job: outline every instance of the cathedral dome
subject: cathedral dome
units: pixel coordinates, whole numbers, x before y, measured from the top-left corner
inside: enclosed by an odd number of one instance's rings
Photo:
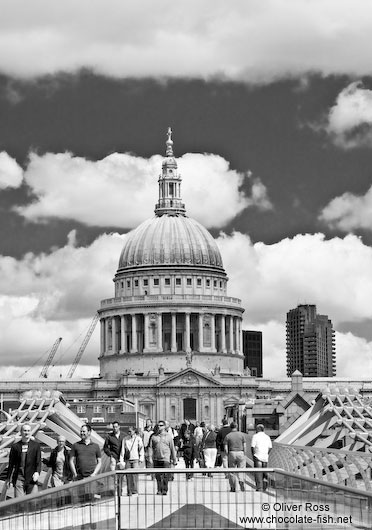
[[[218,247],[210,233],[198,222],[184,215],[173,215],[167,213],[147,220],[135,229],[129,233],[120,257],[118,272],[124,269],[151,266],[187,266],[216,269],[220,272],[224,272],[222,260]]]

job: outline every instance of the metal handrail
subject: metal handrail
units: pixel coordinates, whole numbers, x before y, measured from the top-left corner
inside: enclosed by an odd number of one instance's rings
[[[88,484],[107,477],[115,475],[117,473],[114,471],[110,471],[98,475],[93,477],[90,477],[69,483],[56,487],[47,489],[34,493],[28,495],[23,497],[18,497],[0,502],[0,514],[2,508],[7,508],[12,505],[19,503],[23,503],[30,500],[43,498],[62,491],[70,490],[72,485],[81,486]]]

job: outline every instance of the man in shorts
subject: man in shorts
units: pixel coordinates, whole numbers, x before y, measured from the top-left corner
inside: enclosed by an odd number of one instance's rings
[[[269,453],[272,447],[272,443],[270,437],[264,433],[264,425],[259,423],[256,427],[256,434],[252,436],[251,446],[252,454],[254,462],[254,467],[262,468],[266,468],[268,464]],[[264,473],[255,473],[256,491],[262,491],[266,490],[267,486],[267,475]]]

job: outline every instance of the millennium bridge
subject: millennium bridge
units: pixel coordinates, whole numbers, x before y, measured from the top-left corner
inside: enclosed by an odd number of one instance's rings
[[[42,473],[39,493],[20,498],[12,499],[3,487],[0,505],[0,530],[95,529],[120,529],[172,528],[176,529],[235,528],[266,529],[372,529],[371,455],[372,439],[372,410],[369,402],[351,388],[338,388],[330,386],[320,393],[311,407],[299,418],[275,441],[266,473],[268,486],[264,492],[255,490],[255,475],[263,469],[254,469],[247,454],[247,467],[243,470],[215,468],[211,476],[205,475],[205,469],[186,470],[193,476],[188,480],[181,461],[171,472],[174,478],[170,481],[168,495],[157,495],[156,482],[151,475],[165,470],[139,469],[108,472],[108,460],[103,453],[103,471],[100,475],[48,490],[49,473]],[[63,433],[70,445],[78,440],[82,423],[68,408],[59,392],[31,393],[23,394],[19,408],[0,424],[0,468],[2,478],[7,467],[9,447],[17,437],[21,423],[31,423],[33,435],[46,448],[55,446],[55,436]],[[127,496],[126,474],[138,474],[139,495]],[[226,474],[237,474],[244,483],[244,491],[231,492]],[[94,432],[91,438],[102,446],[104,441]]]

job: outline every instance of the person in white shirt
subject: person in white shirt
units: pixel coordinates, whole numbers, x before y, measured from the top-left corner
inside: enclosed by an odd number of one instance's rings
[[[144,461],[144,447],[142,439],[138,434],[137,428],[131,427],[129,429],[129,436],[123,439],[119,461],[119,467],[128,469],[138,468],[140,464]],[[132,497],[132,494],[138,494],[138,474],[127,474],[127,495]]]
[[[144,449],[145,459],[145,467],[147,468],[151,467],[149,463],[148,448],[150,439],[154,431],[153,428],[153,424],[152,420],[148,418],[146,421],[146,425],[142,433],[142,437]],[[151,478],[154,478],[153,474]]]
[[[272,443],[270,437],[264,433],[264,425],[258,424],[256,427],[256,434],[252,436],[251,446],[252,454],[254,462],[254,467],[261,468],[266,468],[268,464],[269,453],[272,447]],[[255,473],[256,491],[262,491],[266,490],[267,486],[267,475],[264,473]]]
[[[194,430],[194,435],[195,443],[197,450],[198,451],[202,441],[204,433],[203,430],[203,428],[201,427],[199,422],[196,422],[196,426]]]

